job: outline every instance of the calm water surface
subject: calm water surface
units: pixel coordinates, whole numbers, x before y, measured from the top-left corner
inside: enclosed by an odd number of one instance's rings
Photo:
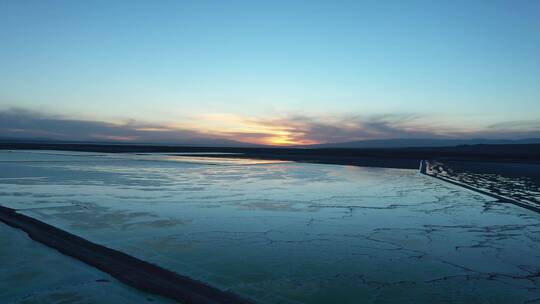
[[[5,152],[0,152],[0,203],[98,243],[120,250],[224,289],[229,289],[263,303],[518,303],[540,301],[540,215],[518,207],[499,203],[490,198],[440,182],[411,170],[373,168],[281,162],[271,163],[190,159],[165,155],[114,155],[95,153],[46,152]]]

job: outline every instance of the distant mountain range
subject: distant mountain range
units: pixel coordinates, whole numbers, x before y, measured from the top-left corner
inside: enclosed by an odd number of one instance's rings
[[[513,140],[501,139],[446,139],[424,138],[411,138],[409,139],[391,139],[369,140],[352,141],[348,142],[319,144],[300,146],[302,148],[392,148],[415,147],[439,147],[452,146],[467,145],[490,144],[540,144],[540,138],[534,138]]]
[[[540,144],[540,138],[533,138],[512,140],[506,139],[447,139],[425,138],[411,138],[409,139],[388,139],[366,140],[308,145],[296,146],[292,148],[306,148],[310,149],[329,148],[395,148],[418,147],[447,147],[465,145],[492,144]],[[124,145],[128,144],[135,145],[181,146],[204,147],[222,147],[243,148],[272,147],[263,145],[246,143],[232,140],[224,139],[194,138],[182,140],[182,142],[129,142],[109,140],[110,141],[79,141],[57,140],[42,138],[18,138],[0,137],[0,143],[35,143],[68,144],[115,144]]]

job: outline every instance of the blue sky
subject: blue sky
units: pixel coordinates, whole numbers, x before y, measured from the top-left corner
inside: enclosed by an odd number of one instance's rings
[[[228,138],[245,141],[281,144],[398,137],[431,136],[462,137],[519,137],[540,135],[540,1],[165,1],[2,1],[0,7],[0,109],[5,115],[26,113],[27,119],[46,116],[50,119],[91,121],[120,126],[135,125],[170,131],[193,131],[193,136]],[[0,136],[36,135],[35,130],[14,120],[11,128],[4,126]],[[389,125],[390,131],[368,129],[375,121]],[[39,134],[47,137],[45,125]],[[81,132],[82,138],[93,134]]]

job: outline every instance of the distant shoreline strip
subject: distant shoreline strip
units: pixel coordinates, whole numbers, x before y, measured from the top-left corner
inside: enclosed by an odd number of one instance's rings
[[[515,199],[503,196],[477,188],[455,180],[436,174],[432,174],[427,172],[428,162],[425,160],[421,160],[419,170],[420,173],[446,182],[451,184],[465,188],[496,199],[503,202],[513,204],[520,207],[533,211],[540,213],[540,208],[531,205],[517,200]]]
[[[176,300],[186,304],[234,304],[254,303],[235,294],[212,287],[204,283],[176,273],[118,251],[99,245],[40,221],[22,214],[11,208],[0,206],[0,221],[10,226],[23,230],[33,239],[66,255],[70,256],[109,274],[118,280],[137,289]]]

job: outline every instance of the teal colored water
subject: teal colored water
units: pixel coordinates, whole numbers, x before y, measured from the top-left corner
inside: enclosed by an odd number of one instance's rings
[[[533,302],[540,298],[540,215],[515,206],[499,203],[491,199],[408,170],[294,163],[288,162],[270,163],[192,160],[164,155],[116,155],[58,152],[0,152],[0,204],[20,210],[24,213],[93,241],[125,252],[224,289],[228,289],[263,303],[518,303]]]
[[[107,304],[128,303],[142,303],[156,301],[160,303],[175,303],[169,300],[131,288],[117,281],[109,275],[79,261],[66,256],[31,239],[24,232],[0,223],[0,279],[0,303],[32,304],[37,303],[55,304],[70,303],[103,303]]]

